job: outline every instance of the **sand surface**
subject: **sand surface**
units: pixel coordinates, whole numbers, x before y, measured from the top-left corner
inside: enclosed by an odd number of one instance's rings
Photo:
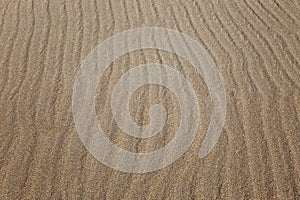
[[[158,0],[144,1],[140,0],[48,1],[22,1],[0,0],[0,199],[177,199],[300,199],[300,1],[296,0],[221,1],[199,0]],[[143,174],[127,173],[112,169],[98,161],[85,148],[76,131],[72,113],[72,101],[73,85],[82,60],[100,43],[111,36],[129,29],[142,27],[161,27],[173,29],[186,34],[203,46],[210,54],[223,78],[227,99],[227,112],[225,124],[217,144],[206,158],[198,159],[198,153],[210,121],[211,107],[210,96],[204,80],[186,60],[166,51],[149,49],[130,52],[116,59],[107,69],[99,80],[95,99],[97,116],[100,124],[110,140],[117,145],[132,152],[145,152],[157,150],[171,141],[174,136],[180,120],[180,109],[175,96],[164,87],[157,85],[147,85],[138,89],[131,98],[130,105],[131,115],[137,124],[144,125],[149,122],[149,108],[154,103],[161,103],[168,113],[168,120],[162,131],[154,137],[146,139],[138,139],[124,134],[113,119],[110,105],[113,88],[124,72],[138,65],[148,63],[156,63],[167,64],[182,73],[189,80],[196,92],[200,109],[200,121],[196,138],[186,153],[172,164],[160,170]]]

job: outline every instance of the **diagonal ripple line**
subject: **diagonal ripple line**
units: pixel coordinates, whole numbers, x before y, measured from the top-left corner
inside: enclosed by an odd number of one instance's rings
[[[211,119],[206,135],[202,143],[198,156],[200,158],[204,158],[213,148],[216,144],[222,131],[225,122],[226,112],[226,95],[223,80],[214,62],[207,51],[195,41],[188,36],[175,30],[165,28],[153,27],[147,27],[128,30],[113,36],[100,43],[97,47],[93,49],[83,61],[77,74],[73,89],[72,104],[72,111],[76,129],[83,143],[88,151],[99,161],[111,168],[125,172],[134,173],[143,173],[155,171],[165,167],[171,164],[185,153],[193,142],[199,126],[199,107],[197,98],[192,86],[186,78],[178,71],[164,64],[156,64],[152,63],[137,66],[130,70],[122,76],[114,88],[111,103],[114,119],[119,127],[127,134],[139,138],[148,138],[153,136],[161,130],[166,122],[167,114],[163,107],[158,104],[152,105],[150,109],[150,123],[145,126],[139,126],[132,120],[129,111],[129,102],[132,95],[138,88],[146,84],[158,84],[166,87],[172,91],[178,100],[180,106],[181,118],[179,127],[173,139],[165,146],[155,151],[144,153],[137,153],[128,151],[121,148],[111,142],[98,124],[95,108],[95,98],[97,83],[107,67],[117,58],[126,53],[142,49],[158,49],[173,53],[187,60],[197,71],[203,78],[207,86],[211,99],[212,108]],[[165,79],[166,75],[171,78]],[[145,70],[148,74],[144,74]]]

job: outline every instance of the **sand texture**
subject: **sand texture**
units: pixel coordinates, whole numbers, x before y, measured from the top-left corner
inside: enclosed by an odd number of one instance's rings
[[[172,199],[176,200],[197,199],[300,199],[300,0],[213,0],[120,0],[98,0],[84,1],[58,0],[34,1],[0,0],[0,199],[124,199],[128,200],[145,199]],[[84,146],[76,130],[72,112],[72,100],[73,86],[80,64],[92,50],[105,39],[129,29],[144,27],[160,27],[172,29],[186,34],[205,48],[215,63],[222,77],[226,91],[227,109],[225,124],[217,144],[206,157],[199,159],[198,154],[210,122],[211,102],[207,86],[201,75],[197,74],[189,62],[173,53],[162,50],[148,49],[134,51],[120,56],[107,68],[99,79],[95,99],[95,107],[99,124],[113,143],[124,149],[134,152],[147,152],[159,149],[173,139],[179,126],[181,114],[179,105],[173,93],[163,86],[152,84],[141,87],[131,96],[129,108],[132,119],[139,125],[149,124],[149,109],[152,104],[159,103],[165,107],[168,117],[165,125],[159,133],[151,138],[141,139],[124,134],[113,118],[111,103],[112,91],[122,75],[139,64],[156,63],[169,65],[184,75],[189,81],[195,90],[200,110],[200,121],[196,137],[187,152],[172,164],[157,171],[141,174],[122,172],[111,168],[98,161]]]

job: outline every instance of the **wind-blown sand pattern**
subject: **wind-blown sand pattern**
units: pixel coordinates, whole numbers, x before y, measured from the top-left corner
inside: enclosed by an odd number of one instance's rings
[[[19,1],[1,0],[0,5],[0,171],[0,199],[300,199],[300,2],[296,0],[284,1],[274,0],[224,1],[192,0],[161,1],[157,0],[143,1],[139,0],[49,1]],[[186,60],[166,51],[149,49],[131,52],[117,58],[107,69],[99,80],[95,99],[97,116],[101,126],[111,141],[122,148],[134,152],[147,152],[159,149],[172,140],[178,127],[181,114],[176,96],[166,88],[158,85],[146,85],[138,89],[131,98],[130,109],[132,117],[138,125],[149,124],[149,108],[154,103],[161,103],[169,115],[163,130],[152,138],[140,139],[124,134],[114,120],[110,105],[113,89],[122,75],[135,66],[148,63],[166,64],[179,71],[190,81],[196,93],[200,110],[200,122],[196,138],[186,153],[172,164],[160,170],[143,174],[125,173],[110,168],[100,162],[89,153],[81,141],[76,130],[72,114],[72,101],[73,85],[82,60],[100,43],[111,36],[129,29],[145,27],[160,27],[173,29],[189,36],[200,44],[209,52],[222,76],[226,90],[227,110],[225,125],[217,144],[206,157],[199,159],[198,154],[209,124],[211,112],[210,97],[207,87],[203,79]]]

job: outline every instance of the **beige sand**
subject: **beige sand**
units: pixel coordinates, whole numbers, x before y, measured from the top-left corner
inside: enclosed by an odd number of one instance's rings
[[[1,0],[0,5],[0,180],[0,199],[300,199],[300,30],[300,2],[296,0],[286,1],[273,0],[247,1],[216,1],[154,0],[150,1],[134,0],[119,1],[115,0],[75,1],[21,1]],[[113,120],[110,105],[110,99],[114,86],[122,74],[136,65],[150,62],[167,64],[185,74],[193,85],[199,101],[201,116],[198,134],[191,147],[182,157],[172,164],[158,171],[144,174],[130,174],[111,169],[98,161],[86,150],[76,131],[72,115],[72,97],[73,85],[80,63],[97,44],[116,33],[132,28],[154,26],[170,28],[185,33],[201,44],[211,55],[224,79],[228,104],[225,126],[217,144],[209,155],[202,159],[198,159],[197,155],[208,126],[210,118],[210,100],[207,88],[201,76],[195,73],[189,63],[173,54],[163,51],[149,50],[132,52],[117,59],[99,80],[96,101],[96,109],[99,122],[109,137],[115,144],[134,152],[143,152],[152,151],[163,146],[173,138],[180,118],[180,111],[175,96],[162,86],[152,85],[143,87],[132,96],[132,115],[138,124],[146,124],[149,120],[148,114],[149,106],[155,102],[159,102],[166,107],[169,116],[167,124],[161,133],[150,139],[135,139],[124,134]]]

